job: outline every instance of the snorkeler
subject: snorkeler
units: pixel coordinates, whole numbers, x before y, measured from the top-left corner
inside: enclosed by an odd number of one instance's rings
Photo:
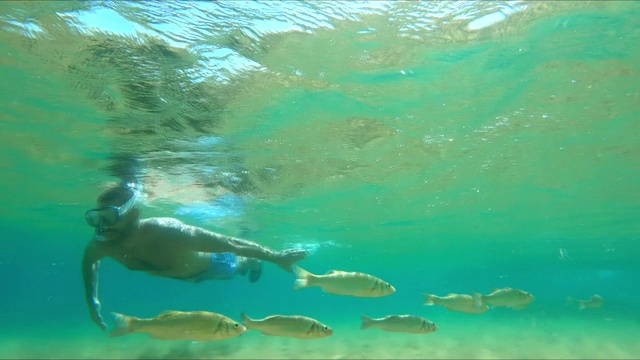
[[[82,270],[87,302],[92,320],[104,330],[108,327],[102,318],[98,293],[98,277],[100,260],[105,257],[111,257],[131,270],[147,272],[154,275],[194,282],[218,279],[231,279],[237,274],[244,275],[248,273],[250,282],[256,282],[260,276],[262,268],[261,260],[272,262],[291,272],[291,265],[307,256],[307,251],[302,249],[291,249],[277,251],[250,241],[223,235],[183,223],[177,219],[168,217],[140,219],[140,213],[137,205],[139,198],[139,190],[132,184],[119,184],[110,187],[97,198],[97,209],[88,210],[85,215],[88,224],[96,229],[94,236],[85,249],[82,264]]]

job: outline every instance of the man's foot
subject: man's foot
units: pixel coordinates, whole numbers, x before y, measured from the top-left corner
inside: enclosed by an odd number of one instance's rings
[[[237,273],[242,276],[248,275],[249,281],[254,284],[261,276],[262,270],[262,261],[254,258],[248,258],[238,256],[238,262]]]
[[[248,276],[250,283],[254,283],[260,279],[262,271],[262,263],[260,260],[254,259],[248,259],[250,267],[249,272],[249,276]]]

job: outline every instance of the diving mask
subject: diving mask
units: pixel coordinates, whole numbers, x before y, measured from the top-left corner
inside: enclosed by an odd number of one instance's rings
[[[132,190],[132,197],[124,204],[118,207],[112,206],[88,210],[85,214],[85,218],[89,226],[97,228],[101,227],[114,225],[117,221],[129,211],[137,204],[138,196],[135,191]]]

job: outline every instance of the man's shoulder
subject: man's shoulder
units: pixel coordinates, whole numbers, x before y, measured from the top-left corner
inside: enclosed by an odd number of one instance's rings
[[[178,219],[171,217],[149,217],[151,218],[140,219],[141,224],[155,224],[153,225],[160,224],[160,225],[167,224],[183,224],[183,222]]]
[[[152,238],[156,239],[170,237],[175,239],[180,238],[185,235],[189,236],[193,234],[195,227],[184,223],[176,218],[166,217],[154,217],[140,220],[140,236],[144,238]]]
[[[140,220],[140,227],[164,227],[173,228],[186,226],[186,224],[179,220],[175,218],[169,217],[153,217]]]

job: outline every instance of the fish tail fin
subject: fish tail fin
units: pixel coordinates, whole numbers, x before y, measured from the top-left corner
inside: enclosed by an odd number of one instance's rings
[[[309,279],[312,275],[311,273],[305,270],[298,266],[293,266],[292,269],[296,277],[293,287],[296,290],[301,288],[310,286],[309,283]]]
[[[134,317],[126,315],[120,313],[112,312],[113,317],[116,325],[114,329],[109,334],[111,337],[124,335],[129,333],[136,332],[133,326],[135,321]]]
[[[484,308],[485,304],[484,299],[482,294],[477,292],[473,292],[472,295],[474,306],[476,310],[481,310]]]
[[[434,300],[435,299],[435,295],[431,294],[424,293],[425,298],[424,305],[434,305],[436,304]]]
[[[241,312],[241,316],[243,323],[243,325],[248,329],[249,329],[253,321],[244,311]]]
[[[579,310],[582,310],[587,307],[586,306],[583,301],[580,301],[570,296],[568,296],[566,301],[566,305],[577,306]]]
[[[362,322],[360,328],[362,330],[366,329],[372,326],[373,322],[371,318],[363,314],[361,316]]]

